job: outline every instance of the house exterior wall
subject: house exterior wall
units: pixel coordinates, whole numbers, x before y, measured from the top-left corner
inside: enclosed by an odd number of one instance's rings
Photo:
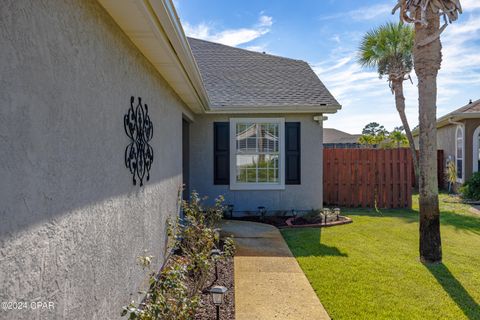
[[[457,122],[463,124],[465,136],[464,137],[464,181],[468,180],[473,175],[473,148],[474,144],[473,142],[475,130],[480,126],[480,119],[466,119]],[[456,136],[457,124],[450,124],[437,129],[437,145],[438,149],[444,150],[444,164],[446,165],[448,159],[456,159]],[[418,149],[418,135],[414,139]]]
[[[165,222],[168,216],[178,214],[177,193],[182,181],[181,140],[183,103],[97,2],[92,0],[73,1],[53,0],[2,0],[0,12],[0,146],[0,276],[0,301],[54,302],[54,310],[0,310],[0,319],[118,319],[122,306],[135,299],[145,274],[136,264],[136,257],[146,249],[155,257],[153,267],[158,269],[163,261],[165,238]],[[155,153],[149,181],[142,187],[132,185],[132,175],[124,165],[124,151],[129,141],[123,129],[123,117],[130,105],[130,96],[140,97],[148,104],[154,132],[151,144]]]
[[[448,125],[441,128],[437,129],[437,149],[444,150],[444,165],[446,165],[448,159],[456,159],[456,133],[457,125]]]
[[[323,166],[322,125],[313,120],[313,115],[256,115],[240,114],[238,115],[207,115],[199,117],[191,124],[190,138],[191,154],[190,175],[191,189],[212,199],[220,195],[225,195],[225,203],[235,205],[235,211],[243,212],[248,211],[252,212],[257,211],[257,206],[265,206],[268,211],[287,210],[306,210],[323,208]],[[301,122],[301,185],[286,185],[284,190],[230,190],[229,185],[214,185],[213,181],[214,177],[213,172],[214,167],[213,156],[213,122],[227,122],[231,118],[250,118],[252,117],[262,118],[271,117],[275,118],[282,117],[287,122]]]
[[[466,156],[465,163],[465,177],[467,181],[473,174],[473,152],[474,140],[473,142],[475,130],[480,126],[480,119],[465,119],[465,158]]]

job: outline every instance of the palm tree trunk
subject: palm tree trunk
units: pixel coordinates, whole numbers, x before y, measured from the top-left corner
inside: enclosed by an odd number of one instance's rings
[[[418,23],[415,24],[414,66],[418,79],[419,101],[419,145],[420,155],[419,194],[420,216],[420,241],[419,248],[421,261],[427,263],[440,263],[442,259],[442,252],[440,230],[440,219],[438,195],[437,164],[437,145],[436,112],[437,86],[437,76],[441,63],[441,43],[439,38],[421,47],[417,45],[429,37],[435,34],[439,28],[439,15],[434,13],[429,5],[426,10],[428,26],[424,26]],[[421,9],[416,12],[419,20]]]
[[[415,143],[413,137],[405,112],[405,99],[403,91],[403,79],[393,80],[393,91],[394,89],[396,107],[401,119],[402,124],[405,130],[406,135],[409,142],[413,160],[415,177],[416,181],[416,185],[418,185],[419,179],[419,163],[416,151]]]

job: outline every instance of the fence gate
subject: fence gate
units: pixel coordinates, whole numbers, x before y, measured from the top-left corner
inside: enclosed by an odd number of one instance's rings
[[[399,149],[323,149],[323,185],[324,189],[323,194],[324,203],[329,206],[374,208],[411,208],[412,188],[412,161],[410,149],[404,148]]]

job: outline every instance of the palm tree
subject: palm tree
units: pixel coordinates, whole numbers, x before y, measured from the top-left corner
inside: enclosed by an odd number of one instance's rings
[[[406,134],[399,130],[394,130],[389,134],[389,138],[392,142],[392,143],[396,144],[397,148],[399,148],[403,146],[407,146],[409,143]]]
[[[358,142],[359,143],[369,148],[373,148],[373,147],[376,143],[376,138],[374,135],[368,134],[364,134],[359,137]]]
[[[419,141],[420,163],[419,188],[420,220],[420,241],[419,248],[421,261],[427,263],[440,263],[442,259],[442,254],[440,230],[440,218],[438,196],[437,167],[436,105],[437,93],[437,75],[442,61],[440,35],[447,25],[457,19],[462,10],[459,0],[399,0],[392,13],[400,8],[400,17],[402,21],[415,24],[415,34],[413,51],[415,71],[418,78],[419,104]],[[443,15],[444,23],[440,28],[440,19]]]
[[[396,108],[400,116],[401,121],[406,133],[412,153],[415,175],[418,181],[419,165],[415,145],[405,112],[405,99],[403,91],[403,82],[411,77],[409,75],[412,70],[413,64],[412,52],[414,40],[414,32],[412,27],[399,23],[388,23],[366,33],[360,45],[358,61],[363,67],[376,68],[381,78],[385,76],[388,77],[389,85],[395,97]]]

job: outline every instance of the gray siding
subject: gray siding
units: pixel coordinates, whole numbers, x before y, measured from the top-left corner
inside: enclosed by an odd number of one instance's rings
[[[55,305],[55,311],[0,311],[0,319],[117,319],[122,307],[134,298],[144,274],[136,264],[136,257],[146,249],[155,257],[154,268],[158,268],[163,259],[166,216],[177,214],[177,191],[182,182],[181,137],[183,104],[176,95],[96,1],[29,0],[6,0],[0,5],[0,146],[0,266],[0,301],[52,301]],[[131,95],[140,96],[148,103],[154,127],[153,145],[155,156],[150,181],[142,188],[132,185],[132,178],[124,164],[124,150],[129,141],[123,129],[123,116],[128,108]]]
[[[456,133],[457,125],[447,125],[437,130],[437,148],[440,150],[444,150],[444,165],[446,165],[446,162],[449,157],[452,159],[456,159],[456,151],[455,147],[456,141]]]
[[[228,204],[235,204],[235,211],[256,211],[258,206],[265,206],[269,210],[289,210],[293,208],[300,210],[319,209],[323,204],[322,174],[323,170],[322,155],[322,126],[313,120],[313,115],[255,115],[255,117],[283,117],[287,121],[294,121],[301,122],[301,185],[286,185],[285,190],[277,190],[233,191],[226,185],[213,185],[213,121],[229,121],[229,117],[254,117],[250,115],[207,115],[198,118],[191,125],[191,189],[207,196],[211,199],[219,195],[224,195]]]

